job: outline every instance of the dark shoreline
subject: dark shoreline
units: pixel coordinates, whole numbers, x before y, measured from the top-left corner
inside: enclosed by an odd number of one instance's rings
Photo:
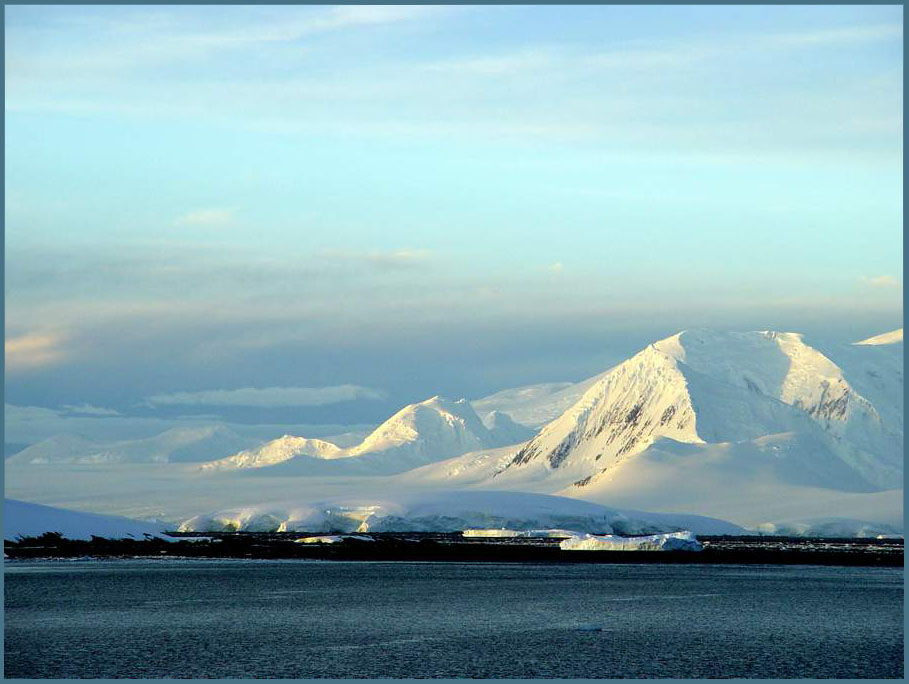
[[[903,540],[843,540],[766,537],[700,537],[705,547],[701,552],[671,551],[562,551],[556,539],[498,539],[466,540],[458,534],[369,534],[371,541],[347,539],[331,544],[304,544],[295,542],[305,534],[218,533],[207,535],[188,535],[176,543],[157,539],[135,540],[108,540],[95,538],[90,541],[69,540],[52,535],[4,543],[5,557],[10,560],[86,558],[91,559],[143,558],[216,559],[378,561],[505,563],[715,564],[818,565],[903,567]]]

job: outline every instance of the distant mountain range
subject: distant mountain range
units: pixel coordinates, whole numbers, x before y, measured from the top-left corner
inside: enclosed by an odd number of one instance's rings
[[[203,462],[245,449],[255,444],[256,440],[240,436],[221,424],[174,428],[149,438],[108,442],[95,442],[76,435],[58,435],[32,445],[20,451],[6,460],[7,464],[106,464],[129,463],[172,463]]]
[[[622,363],[580,383],[549,383],[505,390],[481,399],[452,401],[439,396],[404,407],[358,444],[345,447],[323,440],[289,435],[261,444],[251,443],[222,426],[174,429],[149,439],[98,444],[76,437],[61,436],[33,445],[6,461],[13,464],[162,462],[195,464],[204,475],[338,478],[380,476],[409,489],[494,489],[554,494],[625,507],[689,512],[741,520],[763,520],[761,506],[773,504],[793,520],[841,514],[830,507],[847,506],[848,518],[891,521],[900,517],[903,470],[903,368],[902,329],[850,344],[809,344],[801,334],[781,332],[720,332],[689,329],[652,344]]]
[[[903,371],[901,330],[852,345],[830,345],[820,351],[795,333],[685,331],[655,343],[597,378],[574,405],[519,447],[471,453],[407,473],[407,480],[431,482],[436,486],[477,486],[548,492],[600,501],[704,511],[705,501],[732,508],[744,500],[766,501],[768,497],[814,497],[826,492],[867,493],[900,490],[903,476]],[[875,496],[892,510],[892,497]]]
[[[799,447],[775,455],[794,476],[821,485],[859,491],[901,487],[903,446],[901,371],[888,367],[892,358],[879,346],[862,346],[864,368],[845,370],[794,333],[717,333],[689,330],[651,345],[598,380],[571,409],[544,428],[495,475],[504,475],[534,469],[581,487],[588,486],[661,439],[688,444],[752,444],[771,435],[790,434]]]
[[[343,449],[325,441],[286,436],[257,447],[201,466],[205,472],[257,468],[267,469],[267,474],[344,475],[390,475],[464,453],[522,442],[533,436],[533,431],[512,421],[506,414],[493,411],[484,423],[466,400],[453,401],[436,396],[425,401],[406,406],[381,425],[358,445]]]

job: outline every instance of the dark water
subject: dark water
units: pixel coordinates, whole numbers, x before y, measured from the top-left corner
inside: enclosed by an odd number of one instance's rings
[[[200,561],[71,562],[7,563],[5,581],[5,677],[283,677],[522,677],[606,678],[611,677],[903,677],[903,569],[768,566],[534,565]]]

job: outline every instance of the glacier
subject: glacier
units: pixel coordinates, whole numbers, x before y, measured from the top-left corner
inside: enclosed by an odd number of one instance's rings
[[[641,511],[629,512],[564,497],[518,492],[474,491],[432,491],[401,494],[389,499],[362,498],[346,498],[330,501],[257,505],[225,510],[196,516],[181,522],[179,532],[218,532],[231,531],[341,533],[370,532],[461,532],[465,530],[502,528],[519,532],[549,529],[568,529],[581,532],[644,534],[695,528],[702,534],[743,534],[743,528],[721,520],[683,514],[677,522],[671,514],[653,515]]]

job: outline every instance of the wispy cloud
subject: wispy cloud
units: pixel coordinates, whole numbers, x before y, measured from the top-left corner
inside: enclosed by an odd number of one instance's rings
[[[212,32],[195,34],[191,39],[210,45],[229,45],[243,43],[294,41],[311,34],[355,28],[412,21],[445,11],[444,7],[413,5],[345,5],[304,12],[289,18],[278,13],[270,19],[249,24],[241,30]]]
[[[71,405],[67,404],[62,406],[66,413],[72,415],[99,416],[121,416],[121,412],[112,409],[96,406],[86,403]]]
[[[452,51],[449,40],[424,53],[375,50],[340,59],[332,39],[304,40],[307,36],[362,27],[371,31],[451,12],[451,8],[412,6],[344,6],[232,10],[207,27],[202,15],[169,10],[172,20],[152,23],[146,34],[134,18],[123,27],[99,32],[103,40],[80,43],[71,50],[33,50],[33,44],[54,45],[53,35],[30,41],[15,32],[7,47],[7,108],[13,112],[48,111],[91,115],[104,112],[127,117],[197,118],[246,130],[291,135],[357,135],[369,138],[462,137],[466,140],[604,142],[705,155],[720,148],[728,154],[804,156],[805,150],[857,154],[868,143],[877,155],[894,149],[890,139],[900,134],[898,73],[885,74],[886,83],[870,93],[867,78],[844,72],[831,92],[799,72],[803,65],[826,57],[821,47],[850,48],[900,38],[899,24],[881,23],[806,31],[752,30],[709,34],[685,32],[660,39],[578,41],[557,35],[492,49],[488,41],[472,40]],[[780,84],[769,91],[748,84],[757,61],[770,57]],[[212,51],[236,47],[236,54],[214,54],[216,59],[237,59],[237,69],[212,69]],[[145,86],[148,66],[163,74],[151,89]],[[164,74],[157,67],[166,63],[179,68],[179,74]]]
[[[84,14],[76,10],[56,12],[53,21],[40,26],[20,27],[11,37],[13,44],[8,55],[8,75],[50,75],[56,66],[58,73],[71,74],[80,78],[125,73],[133,69],[179,62],[205,56],[213,52],[249,47],[292,43],[316,34],[403,23],[451,12],[452,8],[441,6],[404,5],[345,6],[331,7],[296,7],[221,8],[219,16],[186,8],[175,10],[165,7],[129,13],[113,12]],[[48,46],[53,45],[55,38],[66,38],[75,33],[92,35],[92,40],[77,51],[45,49],[36,54],[27,52],[27,46],[36,40]],[[232,16],[234,21],[223,21]],[[67,54],[73,59],[67,63]]]
[[[178,217],[174,221],[174,225],[178,227],[224,228],[232,226],[236,221],[236,211],[231,208],[206,208],[189,212]]]
[[[46,366],[59,362],[66,356],[61,346],[63,341],[62,335],[50,333],[33,333],[7,339],[5,343],[5,360],[7,370],[15,371]]]
[[[386,398],[386,394],[379,390],[350,384],[316,388],[298,387],[247,388],[228,390],[212,390],[196,392],[182,392],[154,395],[147,398],[146,403],[150,405],[194,405],[217,406],[276,407],[301,406],[321,406],[363,399],[368,400],[381,400]]]
[[[403,249],[364,251],[340,250],[325,250],[321,256],[330,262],[372,266],[380,270],[405,270],[425,265],[431,257],[431,251],[424,249],[407,248]]]
[[[877,25],[855,26],[843,28],[827,29],[799,32],[786,32],[769,34],[766,39],[768,43],[784,46],[799,47],[803,46],[830,45],[854,43],[873,42],[901,37],[903,33],[902,25],[896,24],[879,24]]]
[[[349,431],[368,432],[375,426],[365,424],[259,424],[225,423],[222,417],[198,414],[174,417],[113,415],[78,413],[35,406],[23,406],[6,403],[4,407],[5,438],[7,442],[31,444],[56,435],[75,434],[94,441],[106,442],[128,439],[146,438],[174,428],[193,426],[226,425],[235,432],[261,440],[272,439],[283,434],[293,434],[320,437],[330,436]]]
[[[383,252],[373,252],[366,255],[365,259],[380,268],[389,269],[411,268],[425,264],[430,254],[429,250],[412,249],[402,249]]]
[[[900,287],[901,281],[891,275],[880,275],[875,277],[862,276],[861,280],[866,286],[877,288],[891,288]]]
[[[417,67],[431,73],[476,75],[483,76],[507,76],[532,69],[550,68],[565,57],[557,51],[550,48],[521,49],[512,53],[460,57],[425,63]]]
[[[553,43],[543,46],[523,47],[510,52],[472,55],[413,65],[426,71],[470,76],[509,76],[524,72],[531,73],[556,69],[569,73],[582,69],[617,70],[638,71],[644,69],[677,69],[694,63],[742,54],[778,49],[818,47],[883,41],[902,37],[902,27],[896,23],[798,32],[760,32],[746,33],[736,36],[715,36],[690,40],[640,40],[619,42],[599,51],[576,51],[566,44]]]

